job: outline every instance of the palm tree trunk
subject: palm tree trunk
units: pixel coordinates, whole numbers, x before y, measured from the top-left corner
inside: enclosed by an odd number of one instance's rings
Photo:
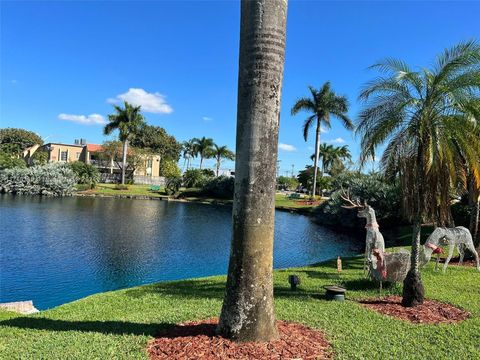
[[[220,176],[219,175],[220,161],[221,161],[219,157],[217,160],[216,167],[216,177]]]
[[[472,238],[476,247],[480,247],[480,236],[479,232],[480,212],[480,196],[479,192],[476,188],[475,184],[475,180],[472,173],[469,180],[468,192],[469,196],[469,206],[471,210],[470,215],[470,222],[469,226],[471,234],[472,234]]]
[[[122,162],[122,167],[121,184],[124,185],[125,183],[125,172],[126,168],[127,154],[128,140],[125,140],[123,143]]]
[[[312,197],[314,198],[316,194],[317,174],[317,168],[319,156],[320,137],[321,125],[320,118],[317,118],[316,136],[315,141],[315,149],[314,170],[314,177],[313,184]]]
[[[226,290],[218,327],[219,333],[237,341],[268,341],[277,337],[273,297],[273,239],[274,231],[276,166],[278,147],[278,131],[280,112],[281,86],[283,79],[287,4],[287,0],[241,0],[241,28],[237,115],[237,127],[235,175],[235,189],[233,211],[233,232]]]
[[[420,240],[421,236],[421,230],[423,207],[424,192],[423,181],[422,183],[423,177],[424,162],[422,145],[419,145],[415,174],[416,180],[414,193],[416,197],[415,212],[415,216],[413,224],[412,239],[411,266],[404,281],[403,288],[403,292],[402,305],[406,307],[413,307],[424,303],[424,289],[419,269]]]
[[[204,156],[200,155],[200,166],[199,168],[201,171],[203,162],[203,157]]]

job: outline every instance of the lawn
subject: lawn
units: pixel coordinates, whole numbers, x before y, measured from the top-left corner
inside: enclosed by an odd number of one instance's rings
[[[362,278],[362,258],[344,259],[344,270],[339,277],[336,271],[336,261],[295,269],[279,270],[275,272],[275,299],[277,318],[298,322],[324,331],[332,345],[337,359],[480,359],[480,274],[473,268],[449,267],[446,274],[432,272],[433,262],[422,273],[428,297],[453,304],[472,312],[472,318],[454,325],[416,325],[382,315],[360,306],[355,300],[378,295],[378,291],[372,283]],[[146,358],[146,344],[158,330],[182,321],[214,317],[219,315],[224,289],[224,277],[161,283],[94,295],[35,315],[21,316],[12,313],[0,312],[0,359],[22,358],[29,359],[113,359]],[[317,296],[323,292],[322,285],[340,283],[347,287],[348,300],[344,303],[328,302]],[[297,273],[303,282],[297,292],[290,291],[287,281],[288,274]],[[383,294],[400,294],[400,286],[385,290]]]
[[[151,185],[142,185],[138,184],[128,185],[128,190],[119,190],[115,189],[116,184],[108,184],[100,183],[102,184],[97,184],[95,189],[89,190],[84,190],[80,191],[81,193],[90,194],[106,195],[110,196],[115,195],[128,195],[141,196],[162,197],[167,196],[161,191],[154,191],[150,190]]]

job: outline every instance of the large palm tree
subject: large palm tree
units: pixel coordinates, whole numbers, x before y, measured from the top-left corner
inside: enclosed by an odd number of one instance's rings
[[[222,159],[234,160],[235,158],[235,154],[225,146],[219,146],[216,144],[214,144],[213,149],[213,157],[215,158],[216,162],[216,175],[218,178],[219,172],[219,171]]]
[[[413,223],[411,268],[404,282],[402,302],[404,306],[414,306],[423,302],[423,287],[419,271],[420,227],[425,216],[434,217],[440,222],[447,217],[450,203],[449,192],[451,184],[455,183],[461,163],[465,162],[475,175],[475,181],[480,183],[480,168],[478,161],[480,154],[480,138],[473,132],[480,118],[479,94],[480,88],[480,47],[475,41],[469,41],[445,50],[437,59],[433,68],[413,70],[405,63],[399,60],[387,59],[373,66],[381,75],[365,85],[359,97],[367,104],[360,114],[356,132],[362,136],[362,162],[381,144],[388,143],[381,160],[382,169],[389,175],[398,174],[402,185],[404,205]]]
[[[280,105],[284,63],[287,7],[287,0],[242,0],[241,8],[240,52],[238,86],[236,155],[232,242],[226,288],[218,329],[221,334],[239,341],[268,341],[277,337],[273,297],[273,244],[275,209],[276,164],[278,148],[278,129],[280,114]]]
[[[122,162],[122,168],[121,183],[125,185],[125,174],[127,158],[127,149],[129,140],[137,133],[142,125],[145,125],[144,117],[141,113],[141,106],[134,106],[125,101],[124,104],[124,108],[115,104],[114,106],[115,114],[108,115],[109,123],[104,126],[104,135],[109,135],[115,130],[119,130],[119,140],[123,143]]]
[[[213,139],[204,137],[200,138],[195,138],[193,139],[194,143],[194,150],[200,157],[200,169],[202,169],[203,161],[204,159],[213,157],[212,156],[213,146],[214,144]]]
[[[311,97],[305,97],[298,99],[291,109],[291,114],[295,115],[301,111],[305,111],[310,113],[303,125],[303,134],[305,141],[307,141],[309,130],[315,123],[316,132],[315,143],[314,178],[312,196],[315,196],[317,177],[317,168],[319,155],[320,137],[322,125],[326,128],[331,128],[331,116],[335,117],[339,119],[347,129],[352,130],[353,125],[347,114],[348,110],[348,102],[346,97],[337,95],[331,88],[330,82],[327,82],[318,90],[310,86]]]
[[[339,161],[351,159],[351,155],[347,145],[339,147],[330,144],[322,143],[319,148],[319,160],[321,157],[321,173],[329,172],[333,164]],[[316,155],[315,153],[310,156],[310,160],[314,161]]]

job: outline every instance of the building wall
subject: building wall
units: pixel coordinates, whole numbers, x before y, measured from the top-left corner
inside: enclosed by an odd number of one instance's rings
[[[49,153],[49,162],[70,162],[81,161],[85,162],[86,151],[84,146],[61,144],[50,143],[45,145],[40,148],[43,150],[47,150]]]

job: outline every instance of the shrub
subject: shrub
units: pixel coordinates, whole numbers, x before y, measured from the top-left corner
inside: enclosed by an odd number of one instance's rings
[[[163,176],[167,178],[180,178],[181,176],[181,171],[177,164],[177,162],[172,160],[164,160],[163,162],[162,160],[161,176]]]
[[[208,178],[209,177],[215,177],[215,172],[213,170],[209,169],[203,169],[201,170],[200,170],[203,175]]]
[[[0,170],[16,168],[24,168],[26,167],[26,163],[23,159],[15,157],[14,155],[1,151],[0,152]]]
[[[54,163],[41,166],[36,166],[28,168],[17,168],[0,171],[0,192],[6,193],[36,195],[59,196],[66,196],[70,195],[75,191],[76,177],[69,165]]]
[[[284,176],[280,176],[277,180],[277,184],[280,189],[293,190],[295,190],[299,185],[299,181],[296,179],[292,177]]]
[[[201,187],[206,183],[207,179],[207,178],[201,169],[190,169],[185,172],[183,176],[183,180],[184,186],[188,188]]]
[[[321,204],[315,211],[315,220],[324,225],[335,226],[339,228],[363,228],[365,225],[365,220],[357,217],[357,210],[343,209],[344,202],[340,197],[342,189],[349,189],[351,197],[355,199],[365,200],[374,208],[379,224],[384,227],[388,227],[401,224],[402,219],[401,210],[401,200],[399,187],[385,182],[381,176],[377,175],[367,175],[356,173],[344,173],[336,178],[333,182],[332,186],[334,190],[329,200]]]
[[[88,185],[91,189],[95,188],[96,184],[100,181],[100,174],[98,170],[95,166],[81,162],[82,161],[77,161],[70,164],[70,166],[77,178],[77,182],[80,184],[84,184]]]
[[[166,195],[171,195],[177,193],[179,190],[182,183],[182,179],[179,175],[178,177],[172,177],[166,178],[165,187],[165,192],[168,194]]]
[[[202,188],[202,194],[211,196],[219,198],[232,199],[234,194],[234,178],[232,177],[222,176],[208,180]]]

